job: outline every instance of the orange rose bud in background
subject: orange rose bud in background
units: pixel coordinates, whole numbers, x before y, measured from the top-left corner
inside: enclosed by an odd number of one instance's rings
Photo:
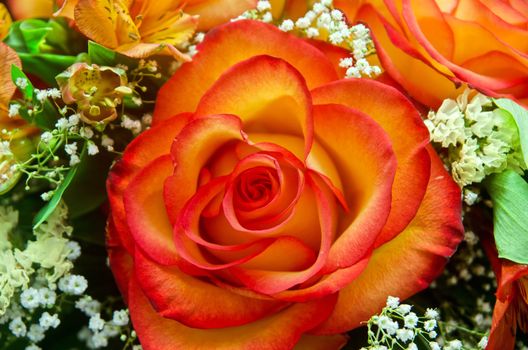
[[[107,186],[111,209],[108,225],[108,248],[112,270],[130,310],[130,315],[144,350],[197,349],[291,349],[296,345],[303,349],[338,349],[347,341],[342,333],[354,328],[382,309],[389,294],[404,299],[425,288],[440,272],[462,237],[460,191],[429,144],[429,134],[415,108],[399,91],[376,81],[359,79],[340,80],[335,67],[325,53],[308,43],[261,22],[240,20],[211,30],[191,63],[185,63],[158,93],[153,125],[130,144],[110,174]]]
[[[377,51],[383,66],[390,75],[409,92],[412,97],[434,109],[446,98],[455,98],[461,91],[455,84],[465,83],[489,96],[498,96],[510,98],[528,106],[528,5],[527,1],[511,0],[500,1],[490,0],[389,0],[384,2],[376,0],[364,0],[359,2],[348,0],[337,0],[333,3],[345,12],[350,21],[362,20],[368,24],[375,38]]]
[[[52,16],[53,10],[54,0],[7,0],[7,4],[11,13],[16,20],[31,18],[47,18]]]

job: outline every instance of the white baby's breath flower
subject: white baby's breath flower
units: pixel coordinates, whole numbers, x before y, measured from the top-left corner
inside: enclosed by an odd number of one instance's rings
[[[67,257],[70,261],[76,260],[81,254],[81,248],[78,242],[74,241],[69,241],[67,244],[67,248],[69,249],[69,253]]]
[[[57,328],[60,324],[60,319],[59,319],[57,314],[52,315],[47,312],[44,312],[41,316],[39,320],[39,323],[41,327],[45,330],[47,330],[51,328]]]
[[[51,132],[47,131],[43,133],[42,132],[40,139],[41,137],[41,141],[45,143],[49,143],[53,138],[53,134]]]
[[[406,328],[412,329],[416,327],[418,323],[418,317],[414,312],[410,312],[409,314],[404,317],[404,324]]]
[[[26,335],[27,331],[26,325],[24,323],[21,318],[22,317],[16,317],[11,321],[9,325],[9,329],[14,336],[19,337],[23,337]]]
[[[25,89],[28,85],[28,80],[26,78],[22,78],[20,77],[15,80],[15,85],[22,89]]]
[[[279,29],[285,32],[287,32],[293,30],[295,26],[293,21],[289,19],[285,19],[279,26]]]
[[[57,99],[62,97],[62,95],[59,89],[55,88],[50,88],[52,89],[48,89],[47,92],[48,97],[50,97],[54,99]]]
[[[412,330],[408,329],[398,329],[396,332],[396,338],[400,340],[405,343],[413,339],[414,339],[414,333]]]
[[[89,127],[84,127],[82,128],[81,128],[79,133],[81,137],[88,138],[86,139],[91,139],[94,135],[94,134],[93,130]]]
[[[428,308],[426,310],[425,317],[429,319],[435,319],[439,317],[439,313],[436,309]]]
[[[37,324],[34,324],[30,326],[29,330],[26,335],[27,338],[31,341],[37,343],[43,340],[45,336],[45,331],[41,326]]]
[[[41,298],[39,293],[37,289],[33,288],[28,288],[21,293],[20,298],[20,302],[23,307],[29,310],[35,309],[36,308],[40,306],[41,302]]]
[[[99,313],[98,313],[90,317],[89,324],[88,326],[90,330],[95,331],[93,332],[99,331],[103,329],[105,324],[105,321],[101,318]]]
[[[69,124],[68,119],[64,118],[61,118],[56,122],[55,127],[59,130],[63,130],[69,127]]]
[[[400,304],[397,309],[397,311],[401,313],[403,315],[407,315],[411,310],[412,306],[408,304]]]
[[[129,318],[127,310],[117,310],[115,311],[114,311],[112,320],[113,324],[117,325],[118,326],[124,326],[128,324],[129,322]]]
[[[295,26],[300,29],[305,29],[309,27],[311,23],[311,22],[308,18],[304,17],[301,17],[295,22]]]
[[[399,298],[397,297],[389,296],[386,301],[386,306],[390,308],[395,309],[399,306],[400,302]]]
[[[432,331],[436,328],[437,322],[436,324],[436,320],[432,319],[424,322],[424,326],[423,326],[426,331]]]
[[[74,154],[70,156],[70,160],[69,164],[70,166],[74,166],[80,163],[80,159],[79,156]]]
[[[458,350],[462,349],[462,342],[459,340],[453,340],[449,342],[448,343],[444,348],[444,350]]]
[[[21,107],[22,106],[16,103],[14,103],[9,106],[8,116],[11,118],[17,116]]]
[[[95,155],[99,153],[99,149],[97,145],[93,142],[90,141],[89,143],[88,141],[87,152],[90,155]]]
[[[434,342],[429,342],[429,346],[431,349],[432,350],[441,350],[441,345],[440,347],[439,343],[432,341]]]
[[[48,288],[40,288],[38,291],[40,298],[40,302],[42,306],[47,307],[51,307],[55,304],[56,300],[56,293],[52,290]]]
[[[68,294],[77,295],[82,295],[88,286],[87,281],[83,276],[77,275],[68,275],[63,277],[59,281],[59,289],[64,292]]]
[[[43,102],[48,98],[48,95],[46,90],[42,90],[36,89],[35,90],[36,97],[38,101]]]
[[[259,1],[258,1],[256,9],[260,12],[263,12],[271,9],[271,5],[269,1],[265,0],[261,0]]]

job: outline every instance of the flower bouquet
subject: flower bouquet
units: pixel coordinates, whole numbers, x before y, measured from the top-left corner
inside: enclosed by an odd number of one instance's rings
[[[478,349],[501,350],[528,349],[528,45],[528,3],[524,0],[71,0],[7,0],[0,4],[0,342],[1,350],[131,349],[160,350],[244,349],[297,350],[356,349]]]

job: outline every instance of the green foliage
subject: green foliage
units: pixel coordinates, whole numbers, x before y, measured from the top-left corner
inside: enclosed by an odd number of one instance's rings
[[[102,66],[115,66],[118,64],[122,64],[131,67],[135,67],[138,65],[138,61],[132,58],[125,56],[105,47],[98,44],[92,41],[89,41],[88,46],[88,55],[92,64],[96,64]]]
[[[24,66],[24,71],[37,76],[49,85],[55,85],[54,77],[74,63],[85,60],[85,55],[79,54],[84,48],[76,48],[72,51],[70,47],[80,46],[75,43],[82,42],[73,31],[67,29],[67,23],[61,19],[40,20],[42,19],[27,19],[20,21],[14,22],[10,28],[10,32],[5,42],[17,52]]]
[[[34,219],[33,229],[35,229],[47,220],[47,219],[54,211],[58,205],[64,193],[74,178],[77,171],[77,166],[73,167],[70,170],[63,180],[59,187],[55,191],[53,196],[50,200],[37,214]]]
[[[41,105],[39,105],[40,102],[36,100],[36,96],[35,87],[24,72],[18,67],[12,64],[11,69],[11,76],[12,80],[17,86],[26,102],[33,103],[37,108],[32,109],[32,114],[29,114],[28,109],[21,109],[20,114],[25,120],[37,126],[42,129],[48,130],[52,128],[59,117],[60,119],[60,114],[52,103],[48,99]],[[20,86],[16,82],[20,79],[25,80],[25,86]]]
[[[517,104],[513,101],[508,99],[500,99],[494,100],[494,103],[504,112],[511,116],[515,122],[518,129],[520,140],[520,144],[522,151],[525,165],[528,165],[528,111]]]
[[[528,213],[527,209],[528,197],[528,183],[518,174],[510,170],[505,171],[505,172],[491,176],[485,183],[488,191],[493,201],[494,229],[495,240],[498,251],[500,257],[522,264],[528,264]]]

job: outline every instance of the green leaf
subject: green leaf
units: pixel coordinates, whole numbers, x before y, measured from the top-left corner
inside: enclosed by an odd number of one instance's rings
[[[30,116],[25,110],[21,110],[20,115],[27,121],[39,127],[39,128],[48,130],[52,128],[58,118],[60,118],[60,114],[51,101],[46,100],[41,111]],[[17,85],[18,88],[21,92],[25,100],[32,101],[35,99],[35,88],[27,76],[19,67],[12,65],[11,70],[12,81],[16,84],[17,79],[25,79],[27,82],[26,86],[22,88]]]
[[[68,56],[52,54],[41,54],[19,53],[19,56],[23,64],[25,71],[39,77],[41,79],[46,83],[52,86],[56,85],[55,76],[59,74],[75,63],[83,60],[84,56]]]
[[[60,201],[65,191],[68,187],[75,176],[77,171],[77,167],[72,167],[68,173],[65,177],[61,184],[55,191],[54,195],[46,205],[38,212],[33,221],[33,229],[35,229],[43,223],[53,212],[56,208]]]
[[[128,66],[133,67],[137,66],[137,60],[131,58],[124,55],[118,53],[112,50],[98,44],[92,41],[89,41],[88,46],[88,54],[91,60],[91,64],[96,64],[102,66],[114,66],[118,64],[123,64]]]
[[[528,212],[527,208],[528,198],[528,183],[518,174],[511,170],[507,170],[502,173],[490,176],[485,182],[486,187],[493,201],[494,229],[495,240],[498,251],[500,257],[522,264],[528,264]]]
[[[63,197],[68,207],[70,218],[74,219],[93,211],[99,207],[106,199],[106,181],[109,170],[114,158],[109,152],[101,152],[96,155],[89,155],[85,153],[81,160],[77,174],[65,193]]]
[[[33,100],[34,90],[34,86],[26,75],[20,68],[15,65],[11,65],[11,77],[13,82],[17,87],[20,91],[25,99],[29,101]],[[27,82],[26,86],[23,88],[19,86],[16,84],[17,80],[18,79],[25,79]]]
[[[41,45],[46,41],[46,37],[51,30],[52,32],[52,28],[48,21],[37,19],[28,19],[20,22],[19,28],[25,43],[28,53],[39,53]]]
[[[494,99],[494,103],[502,110],[508,113],[514,119],[518,129],[520,140],[520,144],[522,151],[525,164],[528,165],[528,111],[513,101],[508,99]]]

